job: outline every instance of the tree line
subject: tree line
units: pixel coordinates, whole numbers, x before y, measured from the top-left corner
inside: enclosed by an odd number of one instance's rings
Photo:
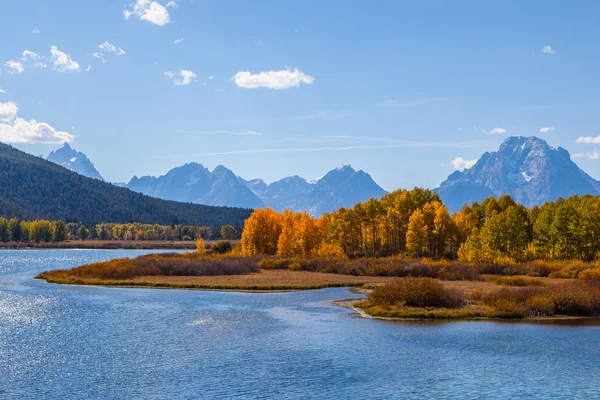
[[[242,238],[242,252],[246,255],[268,254],[313,256],[344,255],[352,258],[365,257],[404,256],[455,259],[471,262],[525,261],[535,259],[554,260],[577,259],[589,261],[600,258],[600,196],[574,196],[528,209],[514,201],[510,196],[490,197],[482,202],[464,206],[461,211],[450,215],[437,194],[427,189],[416,188],[412,190],[399,190],[385,195],[380,199],[371,199],[349,208],[342,208],[316,219],[304,212],[285,211],[280,213],[268,208],[255,211],[245,223]]]
[[[231,225],[225,225],[219,231],[205,226],[144,224],[138,223],[122,224],[106,223],[98,224],[91,229],[80,223],[65,223],[61,221],[38,220],[28,221],[15,217],[8,219],[0,216],[0,242],[62,242],[68,240],[85,240],[89,239],[106,240],[176,240],[219,239],[234,240],[239,239],[238,231]]]

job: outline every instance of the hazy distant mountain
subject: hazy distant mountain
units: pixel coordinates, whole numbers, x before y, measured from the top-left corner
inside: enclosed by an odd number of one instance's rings
[[[319,216],[324,213],[333,211],[341,207],[352,207],[358,202],[362,202],[374,197],[378,198],[387,192],[374,182],[370,175],[362,171],[356,171],[349,164],[331,171],[317,181],[315,184],[311,185],[309,191],[291,203],[291,208],[296,211],[305,210],[315,216]]]
[[[345,166],[332,171],[316,182],[310,183],[298,176],[288,177],[267,185],[262,179],[245,180],[235,176],[233,172],[220,165],[211,172],[200,164],[190,163],[172,170],[162,177],[135,177],[127,184],[127,188],[147,195],[164,199],[218,206],[257,208],[268,206],[280,211],[288,207],[296,211],[308,211],[315,217],[343,206],[352,207],[356,202],[365,201],[372,197],[380,197],[386,192],[374,182],[369,175],[361,171],[356,171],[349,166]]]
[[[173,169],[163,176],[157,177],[146,176],[139,178],[134,176],[126,187],[134,191],[162,199],[216,206],[223,206],[249,208],[256,208],[264,206],[261,200],[247,187],[239,181],[235,174],[223,166],[219,166],[212,172],[200,164],[196,163],[190,163]]]
[[[308,182],[303,178],[297,176],[287,177],[267,185],[261,179],[257,179],[245,182],[242,178],[238,178],[260,198],[264,205],[275,209],[282,212],[285,208],[292,207],[293,204],[313,189],[315,185]]]
[[[72,171],[84,176],[95,179],[104,180],[93,164],[84,153],[73,150],[67,142],[61,148],[52,152],[48,155],[47,160],[64,167]]]
[[[452,174],[435,190],[451,211],[459,211],[464,204],[482,200],[490,196],[510,195],[518,202],[529,207],[573,195],[600,194],[600,183],[581,170],[571,159],[568,151],[560,147],[556,149],[548,145],[546,141],[536,137],[523,137],[517,136],[508,138],[500,147],[498,151],[484,154],[474,166],[461,172],[457,171]]]

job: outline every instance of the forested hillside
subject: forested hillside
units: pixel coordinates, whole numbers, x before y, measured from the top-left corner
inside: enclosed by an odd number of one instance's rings
[[[89,227],[104,222],[135,222],[166,225],[179,224],[218,227],[225,225],[242,226],[244,220],[250,215],[250,210],[238,208],[215,207],[166,201],[150,197],[97,180],[84,177],[52,163],[0,143],[0,215],[25,219],[37,219],[60,220],[66,222],[81,222]]]

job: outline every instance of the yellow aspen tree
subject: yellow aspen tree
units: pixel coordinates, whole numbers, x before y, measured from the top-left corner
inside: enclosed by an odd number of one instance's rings
[[[274,255],[277,253],[279,237],[282,231],[281,220],[281,215],[271,208],[256,209],[245,222],[241,240],[242,246],[242,254],[246,256],[259,255]]]
[[[202,238],[200,237],[199,237],[196,242],[196,254],[200,256],[205,255],[206,251],[205,244]]]
[[[417,257],[421,255],[426,247],[427,243],[428,229],[423,212],[417,208],[412,214],[409,219],[408,230],[406,235],[407,251],[409,255]]]
[[[298,252],[296,244],[296,226],[295,220],[297,215],[288,209],[286,209],[281,216],[281,233],[278,240],[277,247],[277,255],[285,255],[287,256],[296,255]]]

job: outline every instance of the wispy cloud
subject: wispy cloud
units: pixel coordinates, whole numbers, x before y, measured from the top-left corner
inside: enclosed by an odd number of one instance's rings
[[[554,49],[550,46],[544,46],[543,48],[542,46],[541,52],[553,55],[557,53],[555,49]]]
[[[45,62],[43,58],[43,57],[32,51],[26,49],[22,54],[22,58],[21,60],[26,63],[31,62],[35,69],[36,68],[45,68],[48,66],[43,62]]]
[[[370,149],[374,150],[378,149],[399,148],[441,147],[474,147],[475,145],[471,143],[464,143],[458,142],[454,143],[438,142],[420,142],[398,141],[393,143],[375,144],[369,144],[338,146],[303,147],[291,148],[277,148],[255,149],[246,149],[227,151],[214,152],[180,155],[181,157],[185,156],[189,157],[200,156],[212,156],[227,155],[246,154],[269,153],[295,153],[318,152],[335,152],[356,150],[363,149]],[[346,136],[355,139],[355,136]],[[329,137],[334,138],[335,136]]]
[[[578,158],[596,159],[600,159],[600,152],[597,150],[592,151],[594,152],[588,153],[579,153],[573,154],[573,156],[571,157]]]
[[[175,40],[174,39],[174,44],[178,44],[184,41],[184,38],[179,38]]]
[[[581,136],[577,138],[576,143],[581,144],[600,144],[600,136],[593,137],[589,136]]]
[[[294,87],[298,87],[302,84],[306,84],[310,85],[314,83],[315,78],[309,75],[308,75],[296,68],[295,69],[285,68],[287,69],[276,71],[266,71],[254,74],[248,71],[243,71],[237,72],[233,78],[235,84],[239,87],[248,89],[265,88],[273,89],[277,90],[286,89]]]
[[[177,133],[193,135],[224,135],[247,136],[263,136],[263,134],[259,132],[250,130],[238,132],[234,131],[224,130],[202,131],[178,130],[174,131]]]
[[[159,26],[164,26],[170,22],[170,18],[169,13],[165,7],[156,1],[146,0],[137,0],[136,4],[131,4],[130,8],[123,11],[124,18],[127,20],[134,16],[138,17],[141,21],[146,21]]]
[[[7,92],[2,88],[0,86],[0,94],[3,94]]]
[[[345,111],[331,111],[321,110],[311,114],[297,117],[298,120],[304,120],[325,119],[338,120],[343,119],[351,115],[350,113]]]
[[[291,153],[314,152],[325,152],[346,151],[358,149],[373,149],[377,146],[362,145],[358,146],[336,147],[303,148],[282,148],[260,149],[253,149],[232,151],[216,152],[192,154],[187,156],[205,156],[228,155],[246,154],[267,153]]]
[[[164,73],[164,75],[171,79],[175,86],[181,86],[188,85],[192,83],[193,79],[195,79],[197,75],[193,71],[189,70],[185,70],[181,69],[179,72],[175,72],[169,71]]]
[[[437,98],[423,98],[410,100],[406,100],[386,99],[376,104],[380,106],[395,107],[415,107],[429,105],[437,101],[451,100],[451,98],[445,97],[441,97]]]
[[[96,47],[100,48],[104,53],[112,53],[121,56],[126,54],[126,52],[121,48],[111,44],[107,41],[104,41],[104,42]]]
[[[470,160],[466,160],[461,157],[458,157],[452,160],[451,161],[451,162],[454,168],[461,171],[465,169],[468,169],[475,165],[478,160],[476,159]]]
[[[553,127],[542,127],[539,132],[542,133],[547,133],[551,131],[553,131],[556,129]]]
[[[540,105],[520,107],[516,108],[517,111],[543,111],[560,108],[566,108],[564,109],[583,107],[583,105],[573,104],[548,104],[544,105]]]
[[[494,135],[499,135],[504,134],[507,132],[506,129],[498,127],[495,128],[489,131],[483,131],[487,134]]]
[[[41,33],[39,28],[38,27],[34,27],[32,31],[32,34],[39,34]]]
[[[9,60],[3,65],[8,68],[8,69],[7,73],[13,75],[20,74],[24,72],[24,68],[22,64],[19,62],[13,60]]]

